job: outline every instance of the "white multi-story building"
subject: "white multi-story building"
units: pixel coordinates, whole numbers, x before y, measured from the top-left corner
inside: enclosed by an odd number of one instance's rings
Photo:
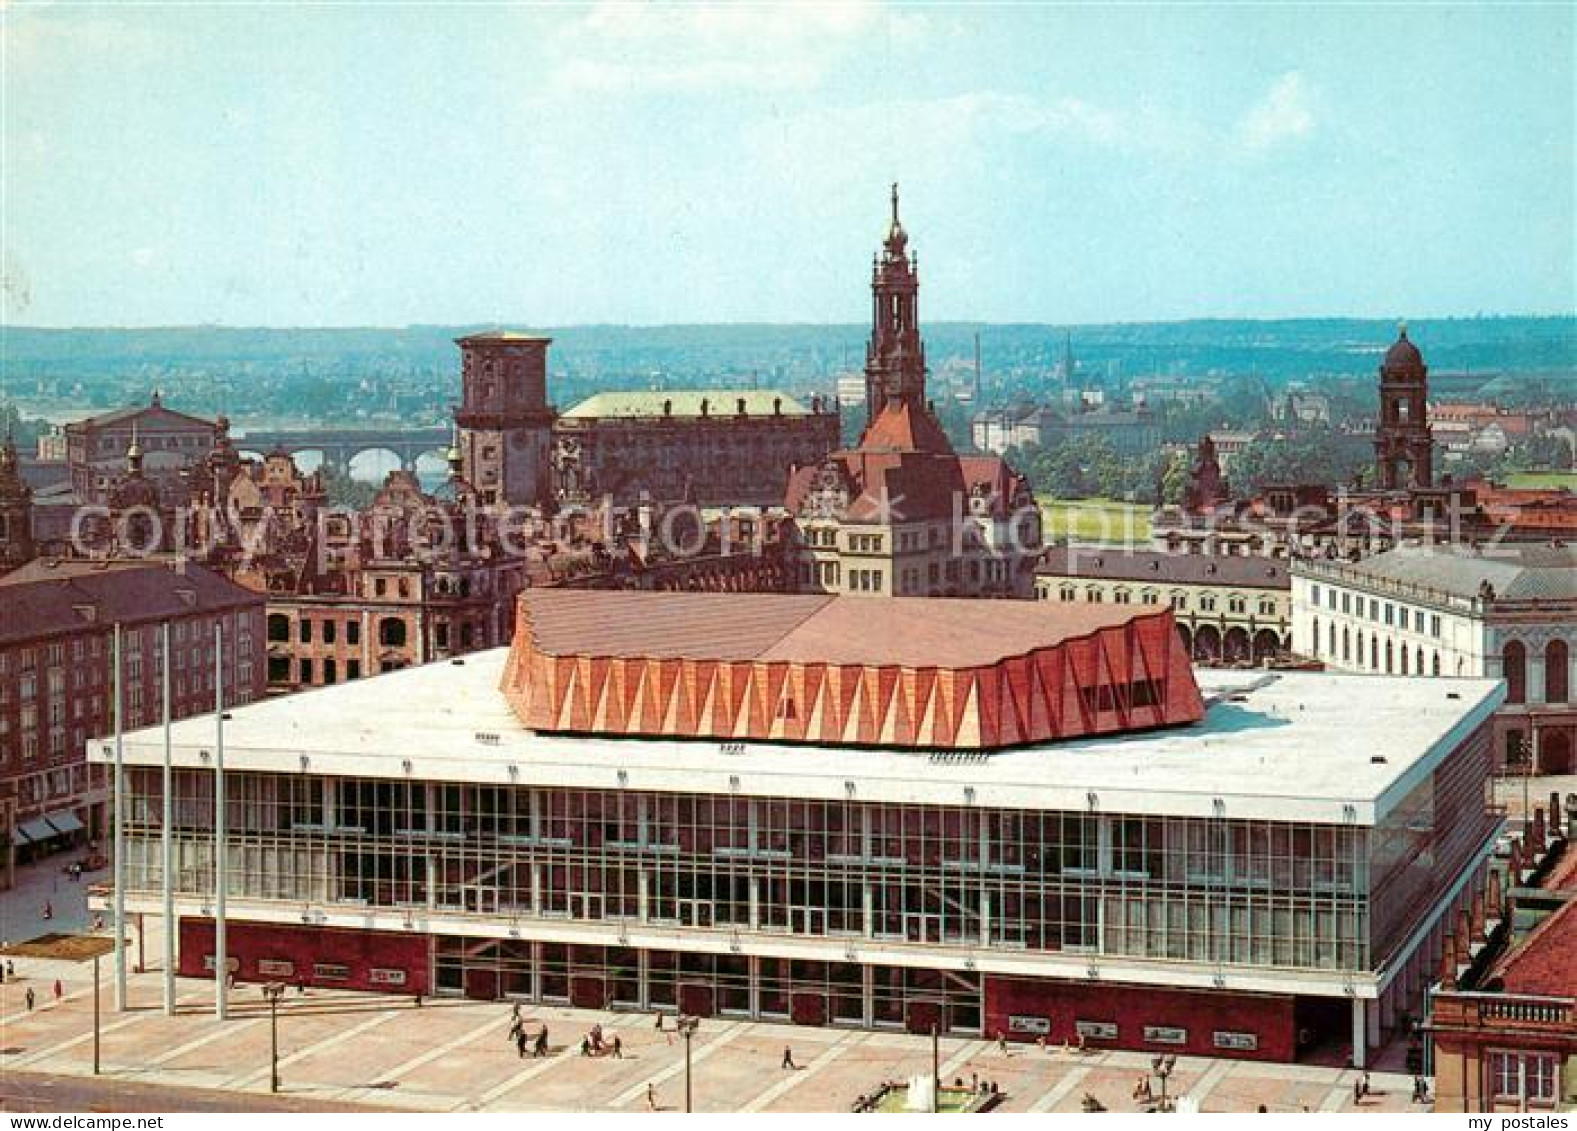
[[[510,655],[497,650],[234,709],[224,722],[225,843],[215,833],[215,719],[195,719],[125,735],[125,904],[132,913],[170,913],[183,975],[214,969],[216,860],[227,861],[226,950],[240,981],[294,980],[317,986],[926,1032],[1266,1060],[1365,1058],[1418,1011],[1448,934],[1471,906],[1503,822],[1485,795],[1492,762],[1486,730],[1503,690],[1490,680],[1415,681],[1323,673],[1191,672],[1165,611],[1036,603],[716,594],[618,594],[539,590],[527,596]],[[114,743],[93,743],[94,761],[114,762]]]
[[[1501,678],[1507,683],[1506,701],[1495,721],[1494,739],[1498,763],[1546,773],[1570,773],[1577,768],[1577,696],[1577,547],[1508,544],[1485,547],[1454,545],[1402,546],[1355,563],[1308,560],[1293,565],[1293,650],[1338,670],[1403,675]]]

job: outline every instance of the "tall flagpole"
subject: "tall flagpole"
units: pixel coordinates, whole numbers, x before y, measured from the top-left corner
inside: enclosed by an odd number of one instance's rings
[[[216,1017],[222,1020],[227,1017],[228,972],[226,926],[227,870],[226,799],[224,768],[224,697],[223,652],[224,639],[222,622],[216,619],[214,627],[215,741],[215,949]]]
[[[168,1017],[175,1014],[175,976],[174,969],[176,949],[173,888],[174,854],[173,823],[174,817],[171,722],[171,686],[173,659],[170,643],[170,625],[166,620],[162,625],[162,707],[163,725],[162,865],[164,988],[164,1012]]]
[[[115,739],[112,793],[113,910],[112,917],[115,933],[115,1005],[118,1012],[127,1009],[127,973],[125,891],[125,839],[124,835],[125,783],[123,737],[123,692],[122,659],[123,629],[121,623],[115,623],[113,637],[113,714]]]

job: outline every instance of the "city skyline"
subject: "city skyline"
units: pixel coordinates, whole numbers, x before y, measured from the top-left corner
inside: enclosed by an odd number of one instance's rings
[[[862,257],[876,241],[888,182],[901,182],[905,219],[921,257],[922,319],[1094,323],[1198,318],[1437,317],[1573,311],[1573,13],[1566,6],[1189,10],[860,5],[525,8],[392,6],[117,9],[13,4],[0,17],[5,34],[4,321],[17,325],[258,325],[850,323],[864,308]]]

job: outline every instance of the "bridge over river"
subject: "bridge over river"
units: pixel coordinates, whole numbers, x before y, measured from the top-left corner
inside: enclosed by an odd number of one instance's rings
[[[274,450],[282,450],[294,456],[310,453],[320,454],[323,467],[342,474],[350,474],[353,459],[367,453],[381,453],[394,458],[402,468],[415,472],[418,459],[429,455],[440,461],[452,442],[452,430],[446,426],[425,428],[262,430],[249,430],[235,437],[235,445],[241,453],[263,456]]]

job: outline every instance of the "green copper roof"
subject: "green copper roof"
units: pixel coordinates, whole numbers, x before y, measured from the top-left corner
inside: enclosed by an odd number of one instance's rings
[[[673,417],[700,417],[702,400],[708,402],[708,413],[712,416],[735,416],[739,409],[738,402],[743,399],[748,416],[770,416],[774,414],[774,401],[778,402],[778,413],[785,416],[801,416],[809,414],[805,406],[789,395],[775,390],[713,390],[626,391],[598,393],[577,404],[561,415],[567,418],[578,419],[621,417],[662,417],[666,403]]]

